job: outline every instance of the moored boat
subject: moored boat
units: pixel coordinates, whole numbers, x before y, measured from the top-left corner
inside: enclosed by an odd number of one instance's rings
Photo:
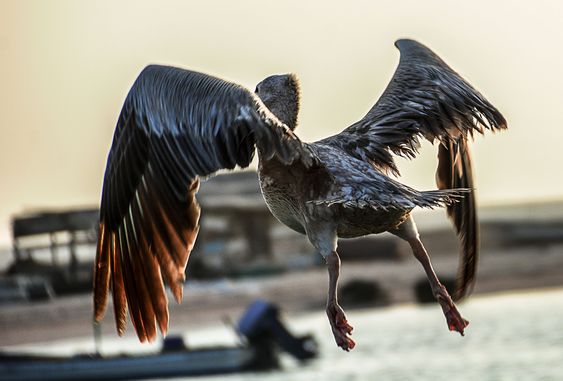
[[[251,304],[235,328],[242,338],[241,343],[231,347],[223,346],[193,349],[186,347],[181,337],[173,337],[165,339],[161,352],[140,355],[126,354],[111,356],[102,356],[95,354],[81,354],[73,356],[46,356],[12,353],[0,353],[0,381],[15,380],[21,381],[78,380],[124,380],[220,374],[249,371],[271,370],[279,367],[279,353],[282,349],[300,360],[310,359],[317,355],[316,345],[311,336],[296,337],[291,335],[279,319],[278,309],[269,303],[258,301]]]

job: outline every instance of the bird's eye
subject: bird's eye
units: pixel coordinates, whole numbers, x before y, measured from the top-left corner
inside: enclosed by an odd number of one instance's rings
[[[254,92],[257,93],[258,93],[259,89],[259,88],[257,85]]]

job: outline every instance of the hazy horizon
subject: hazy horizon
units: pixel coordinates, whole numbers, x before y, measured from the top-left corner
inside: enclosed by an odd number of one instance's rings
[[[472,146],[480,205],[563,198],[562,162],[563,120],[563,27],[560,22],[563,4],[554,0],[531,3],[473,1],[469,2],[427,1],[380,2],[358,1],[343,9],[335,2],[294,0],[278,3],[257,1],[171,1],[166,3],[146,1],[0,1],[0,54],[2,58],[0,101],[0,127],[4,137],[0,141],[0,247],[10,243],[9,217],[30,208],[98,205],[104,168],[117,116],[128,89],[141,69],[152,62],[207,72],[252,88],[269,74],[293,72],[301,78],[302,105],[297,135],[310,142],[338,132],[364,115],[385,88],[400,58],[392,42],[406,36],[425,43],[484,94],[508,119],[509,131],[478,137]],[[419,158],[408,163],[401,162],[402,182],[421,189],[434,189],[435,148],[426,143]]]

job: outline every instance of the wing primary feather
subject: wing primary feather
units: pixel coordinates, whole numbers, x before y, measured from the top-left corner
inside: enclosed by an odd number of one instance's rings
[[[460,264],[457,279],[457,289],[454,295],[455,300],[459,300],[472,292],[476,279],[476,275],[479,256],[479,230],[477,214],[476,198],[472,175],[471,157],[468,151],[467,145],[463,143],[460,145],[463,178],[468,187],[473,190],[464,201],[457,207],[463,209],[457,212],[461,215],[459,229],[461,238],[463,254],[460,257]]]
[[[160,200],[151,206],[153,215],[157,224],[161,236],[172,258],[178,267],[185,265],[183,251],[187,244],[183,239],[182,235],[177,232],[184,229],[187,223],[186,217],[183,213],[186,209],[186,201],[174,203],[169,194],[161,187],[157,187],[161,192],[151,198]]]
[[[123,228],[122,226],[118,231],[118,238],[117,236],[119,250],[121,254],[123,277],[125,288],[125,293],[130,314],[133,325],[138,337],[141,342],[144,342],[148,340],[148,336],[143,324],[143,318],[139,303],[142,299],[138,294],[135,278],[133,273],[134,268],[125,245],[126,245]]]
[[[138,246],[138,251],[141,256],[143,265],[142,268],[144,272],[146,282],[158,325],[160,330],[163,335],[167,333],[169,317],[167,306],[168,300],[164,289],[164,285],[158,262],[157,261],[148,242],[152,241],[150,228],[146,226],[146,219],[151,217],[142,209],[145,209],[140,200],[139,193],[136,193],[135,201],[132,205],[132,214],[138,216],[145,216],[145,218],[139,217],[132,219],[137,236]]]
[[[167,308],[168,300],[163,285],[163,281],[158,263],[149,246],[144,237],[140,239],[141,248],[140,251],[143,260],[146,282],[149,287],[148,289],[158,325],[160,330],[163,335],[167,334],[169,318],[168,307]]]
[[[447,207],[448,215],[452,221],[460,241],[460,260],[457,279],[457,289],[453,296],[455,300],[459,300],[470,293],[475,283],[479,253],[479,228],[477,220],[477,212],[475,192],[472,171],[471,158],[466,140],[461,137],[455,140],[448,140],[439,146],[439,164],[436,174],[437,184],[440,189],[449,189],[462,187],[472,190],[460,201]]]
[[[162,224],[165,233],[168,238],[168,242],[170,246],[172,257],[176,265],[180,270],[184,270],[184,260],[185,256],[183,252],[185,251],[187,244],[183,240],[182,235],[178,234],[178,230],[183,230],[183,227],[175,228],[171,222],[169,217],[169,213],[163,209],[162,204],[155,205],[159,212],[161,224]],[[182,204],[182,208],[186,207]]]
[[[184,240],[187,244],[187,254],[184,263],[188,263],[189,256],[196,240],[197,236],[199,232],[199,220],[201,211],[198,203],[196,197],[196,193],[198,192],[200,183],[199,178],[196,178],[192,183],[189,188],[188,193],[188,203],[187,218],[188,224],[187,228],[185,232],[185,238]]]
[[[112,232],[111,234],[112,282],[112,296],[114,308],[114,315],[116,323],[117,331],[120,336],[124,335],[126,327],[127,309],[127,302],[123,274],[122,258],[120,249],[117,240],[116,233]]]
[[[125,237],[125,245],[129,259],[133,266],[133,277],[137,292],[140,314],[143,321],[143,327],[149,342],[156,340],[156,326],[155,324],[156,314],[153,308],[153,302],[149,291],[150,285],[148,285],[145,273],[146,268],[150,263],[142,263],[143,257],[139,247],[139,239],[132,222],[132,215],[131,210],[124,223]]]
[[[180,274],[174,261],[171,256],[169,247],[165,242],[162,236],[164,234],[163,229],[158,227],[157,223],[160,223],[160,218],[155,210],[155,205],[154,204],[158,202],[158,198],[156,198],[145,188],[143,192],[140,192],[140,202],[144,205],[147,216],[145,220],[149,225],[153,242],[153,251],[160,266],[164,273],[164,276],[177,302],[180,303],[182,299],[182,290],[183,274]]]
[[[105,313],[107,302],[108,291],[110,284],[111,263],[110,240],[106,231],[105,224],[100,221],[98,232],[98,239],[96,253],[96,257],[94,269],[94,320],[98,322],[102,319]]]

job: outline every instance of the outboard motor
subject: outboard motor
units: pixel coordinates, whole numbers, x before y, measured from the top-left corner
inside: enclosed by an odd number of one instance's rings
[[[278,307],[264,300],[257,300],[250,305],[240,319],[237,328],[238,332],[246,337],[250,344],[261,343],[265,341],[274,341],[283,350],[299,360],[307,360],[318,356],[318,346],[311,334],[298,337],[291,334],[280,320]]]

